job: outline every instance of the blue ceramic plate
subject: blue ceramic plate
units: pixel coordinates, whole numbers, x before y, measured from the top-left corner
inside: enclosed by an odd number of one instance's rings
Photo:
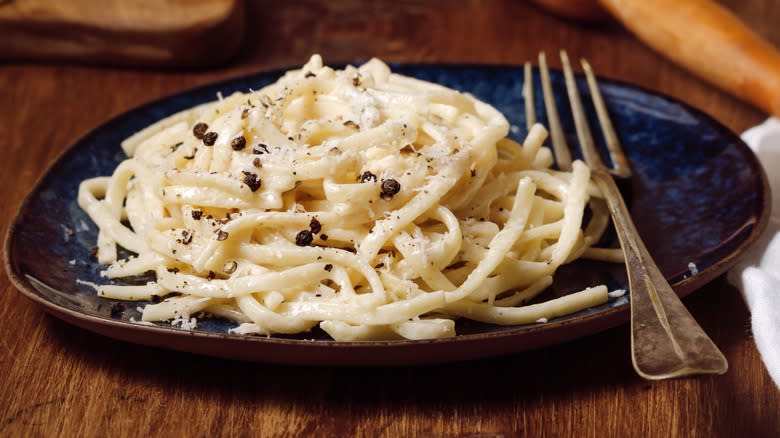
[[[56,161],[25,200],[11,228],[5,246],[8,273],[19,290],[50,313],[80,327],[131,342],[225,357],[267,362],[342,365],[386,365],[454,361],[501,354],[548,345],[590,334],[627,321],[628,297],[612,299],[609,303],[543,324],[512,327],[498,327],[460,320],[456,338],[429,341],[335,342],[317,331],[297,337],[244,337],[226,334],[232,323],[214,319],[202,321],[192,333],[162,324],[152,327],[129,323],[130,318],[140,319],[134,303],[125,303],[125,312],[111,314],[112,302],[96,296],[91,288],[77,283],[76,279],[99,283],[101,266],[89,255],[96,242],[96,227],[75,202],[80,180],[99,175],[109,175],[124,157],[119,143],[131,134],[168,115],[215,98],[217,91],[225,94],[259,88],[278,79],[281,70],[237,78],[194,89],[141,106],[105,123],[79,140]],[[678,294],[687,294],[727,270],[765,227],[769,213],[767,180],[754,155],[738,137],[710,117],[676,100],[625,84],[605,80],[601,82],[605,99],[634,171],[634,177],[621,185],[641,237]],[[520,141],[525,136],[521,68],[509,66],[398,65],[395,71],[469,92],[499,108],[513,124],[511,136]],[[626,287],[623,266],[581,261],[562,267],[546,296],[556,296],[594,284],[606,283],[612,287]],[[561,73],[551,72],[565,130],[574,134]],[[541,96],[537,96],[537,113],[543,113]],[[579,77],[581,93],[588,95],[584,81]],[[576,144],[576,138],[571,134],[570,144]]]

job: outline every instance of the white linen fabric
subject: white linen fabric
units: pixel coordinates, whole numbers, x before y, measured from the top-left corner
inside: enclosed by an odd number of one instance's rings
[[[729,273],[728,278],[730,282],[740,289],[751,313],[751,327],[756,345],[771,377],[780,389],[780,120],[773,117],[763,123],[744,132],[742,138],[754,151],[764,167],[772,191],[771,214],[768,226],[754,246]]]

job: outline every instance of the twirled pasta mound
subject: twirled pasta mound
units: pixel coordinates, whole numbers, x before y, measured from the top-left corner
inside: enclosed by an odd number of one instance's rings
[[[303,333],[318,325],[335,340],[420,339],[454,336],[457,316],[497,324],[529,324],[606,302],[608,289],[601,285],[538,304],[523,305],[550,285],[557,267],[586,253],[607,227],[608,220],[586,165],[576,161],[572,172],[553,171],[551,151],[541,145],[547,131],[535,125],[522,146],[507,138],[509,125],[502,113],[468,94],[394,73],[379,60],[341,70],[329,69],[316,54],[299,70],[289,72],[273,84],[258,91],[235,94],[168,117],[125,140],[122,146],[128,157],[110,177],[96,177],[81,183],[77,201],[99,227],[98,260],[108,265],[104,274],[112,280],[153,271],[157,279],[144,285],[104,284],[97,289],[101,297],[152,302],[143,306],[143,321],[190,321],[196,314],[212,315],[236,321],[235,334]],[[592,198],[593,218],[583,227],[584,210]],[[119,259],[118,245],[137,255]]]

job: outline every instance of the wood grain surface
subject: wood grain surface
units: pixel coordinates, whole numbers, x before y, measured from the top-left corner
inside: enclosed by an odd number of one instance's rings
[[[0,60],[44,60],[77,61],[86,63],[135,67],[190,68],[219,65],[229,59],[241,45],[246,23],[242,0],[95,0],[6,0],[0,3]]]
[[[652,382],[639,379],[631,368],[627,325],[563,345],[505,357],[439,366],[353,369],[276,366],[228,361],[126,344],[74,328],[48,316],[15,290],[4,273],[0,275],[0,436],[232,436],[487,437],[500,436],[655,437],[776,436],[780,428],[780,393],[764,369],[749,330],[749,315],[737,291],[721,277],[683,301],[726,356],[731,369],[723,376]],[[238,56],[228,66],[208,71],[164,71],[71,65],[63,63],[7,63],[0,65],[0,180],[0,231],[3,235],[25,194],[50,163],[74,140],[108,118],[144,102],[200,84],[261,69],[302,64],[313,51],[332,63],[378,56],[391,61],[518,63],[534,58],[538,51],[566,48],[573,57],[586,57],[602,76],[622,79],[681,99],[707,112],[737,132],[762,121],[766,115],[693,77],[653,52],[616,24],[585,25],[563,21],[522,0],[357,1],[250,1],[247,10],[248,36]],[[776,46],[780,44],[780,6],[775,0],[729,1],[723,3]]]

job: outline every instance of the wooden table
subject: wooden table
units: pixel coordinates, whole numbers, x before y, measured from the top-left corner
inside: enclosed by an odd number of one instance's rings
[[[558,346],[494,359],[435,366],[377,369],[311,368],[235,362],[132,345],[77,329],[50,317],[16,291],[3,272],[0,285],[0,436],[219,435],[242,436],[665,436],[771,436],[780,430],[780,393],[769,377],[751,338],[748,313],[738,292],[721,277],[684,300],[687,306],[728,358],[731,367],[726,375],[649,383],[636,376],[630,364],[628,326]],[[209,81],[267,68],[302,64],[313,51],[333,63],[376,56],[395,61],[518,63],[534,58],[539,49],[552,52],[565,47],[573,57],[586,56],[602,76],[619,78],[672,95],[699,107],[738,133],[766,116],[691,76],[645,47],[616,25],[585,26],[557,19],[520,0],[471,1],[331,2],[312,0],[288,2],[280,1],[251,2],[249,9],[249,38],[240,55],[224,68],[207,71],[154,71],[58,64],[0,64],[0,146],[4,153],[0,163],[0,232],[4,233],[25,194],[54,158],[83,133],[110,117],[149,100]],[[774,0],[729,1],[725,3],[775,45],[780,45],[780,8]]]

